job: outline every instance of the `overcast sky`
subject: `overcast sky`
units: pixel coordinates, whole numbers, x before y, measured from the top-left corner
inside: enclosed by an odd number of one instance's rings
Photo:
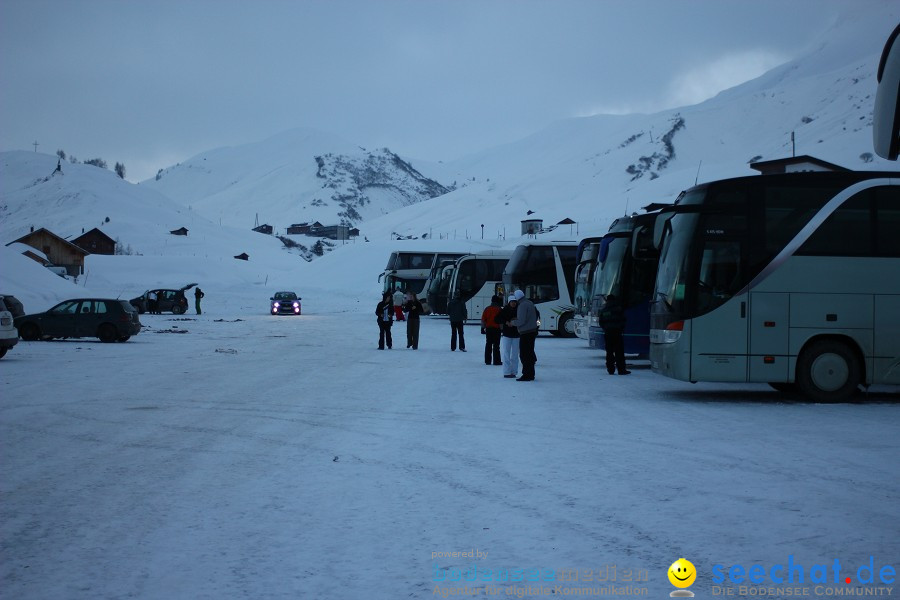
[[[256,141],[301,125],[335,133],[362,146],[386,146],[408,157],[443,161],[529,135],[558,119],[601,113],[649,112],[699,102],[804,52],[833,22],[842,9],[874,0],[474,0],[242,0],[0,0],[0,150],[36,150],[52,154],[60,148],[82,160],[98,157],[125,164],[129,181],[143,180],[163,168],[210,149]]]

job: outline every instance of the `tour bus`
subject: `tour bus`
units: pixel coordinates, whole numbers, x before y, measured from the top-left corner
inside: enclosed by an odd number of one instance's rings
[[[431,314],[446,314],[451,280],[456,260],[448,260],[441,261],[436,267],[435,272],[430,280],[426,298]]]
[[[626,354],[645,359],[649,356],[650,306],[656,276],[659,254],[654,244],[654,225],[659,215],[659,205],[650,205],[653,212],[638,215],[622,217],[613,222],[608,233],[603,237],[600,245],[591,294],[588,334],[590,348],[605,349],[605,342],[599,320],[599,311],[609,295],[615,295],[623,305],[625,316],[624,343]]]
[[[497,293],[498,284],[502,283],[503,272],[513,252],[509,250],[491,250],[468,255],[458,259],[451,271],[451,280],[448,291],[451,298],[457,293],[466,304],[467,312],[470,319],[480,319],[482,313],[491,303],[491,297]]]
[[[839,401],[849,398],[860,385],[900,383],[900,172],[861,172],[845,171],[761,175],[717,181],[696,186],[682,193],[669,216],[656,220],[656,240],[663,239],[651,313],[651,370],[664,375],[689,382],[764,382],[781,391],[796,389],[815,401]]]
[[[550,242],[532,241],[517,246],[503,273],[503,285],[498,287],[499,295],[507,295],[518,289],[522,290],[526,297],[532,300],[540,312],[541,320],[539,331],[547,331],[555,335],[574,337],[574,330],[572,292],[574,285],[577,243],[570,241],[554,241]]]
[[[573,295],[574,313],[573,319],[575,335],[581,339],[588,340],[590,307],[591,303],[593,278],[599,252],[601,237],[591,237],[581,240],[576,250],[576,260],[577,264],[574,278],[575,282]]]
[[[391,253],[388,263],[383,273],[378,278],[379,282],[383,282],[383,292],[393,292],[399,289],[405,292],[414,293],[426,305],[426,298],[424,292],[427,292],[431,277],[435,275],[435,266],[446,260],[454,260],[466,254],[465,252],[448,253],[419,251],[396,251]]]

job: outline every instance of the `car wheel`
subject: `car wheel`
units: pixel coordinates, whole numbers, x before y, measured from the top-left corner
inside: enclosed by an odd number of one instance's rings
[[[861,380],[861,371],[858,359],[853,351],[847,344],[831,339],[823,339],[809,344],[799,355],[797,363],[796,384],[801,393],[814,401],[821,402],[839,402],[849,400],[857,390]]]
[[[30,322],[22,325],[19,331],[20,335],[24,341],[34,341],[38,340],[41,334],[39,327],[35,324]]]
[[[98,328],[97,335],[101,342],[105,343],[109,343],[113,342],[117,339],[118,335],[116,330],[114,326],[108,323],[102,325]]]
[[[130,335],[126,335],[118,338],[117,339],[118,342],[126,342],[129,340],[131,336]]]
[[[179,305],[173,305],[172,310],[173,314],[179,315],[184,314],[185,310],[185,308]]]

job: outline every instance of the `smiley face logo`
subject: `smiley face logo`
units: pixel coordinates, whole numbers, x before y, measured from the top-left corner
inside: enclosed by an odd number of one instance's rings
[[[672,585],[679,588],[686,588],[692,585],[696,578],[697,573],[693,564],[684,558],[680,558],[669,567],[668,573],[668,577]]]

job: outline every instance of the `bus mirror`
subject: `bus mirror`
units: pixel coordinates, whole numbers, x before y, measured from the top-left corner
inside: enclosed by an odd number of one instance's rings
[[[873,143],[876,154],[890,160],[896,160],[900,151],[900,43],[897,38],[900,34],[900,25],[898,25],[888,39],[883,51],[877,74],[878,84],[874,105],[873,122]]]

